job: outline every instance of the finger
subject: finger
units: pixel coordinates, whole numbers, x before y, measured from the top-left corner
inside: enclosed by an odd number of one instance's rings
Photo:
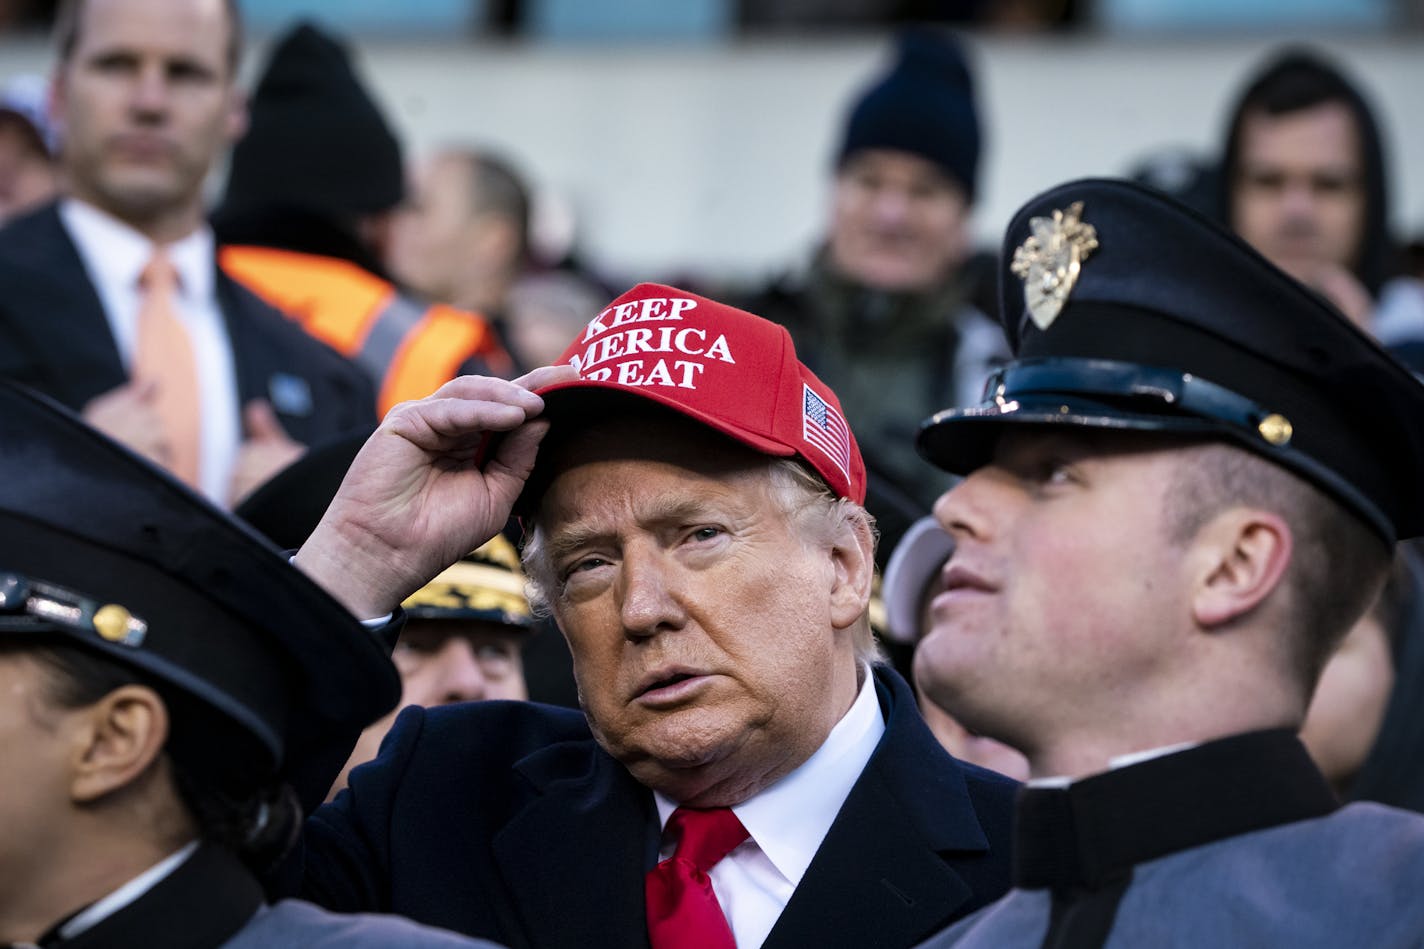
[[[556,384],[574,381],[579,378],[578,371],[571,365],[564,364],[560,365],[539,367],[514,380],[514,384],[533,390]]]
[[[527,388],[508,380],[487,376],[466,375],[458,377],[444,384],[425,401],[439,399],[463,399],[496,402],[519,406],[532,415],[542,410],[542,400]]]
[[[431,398],[410,404],[398,413],[393,411],[382,426],[425,450],[444,451],[476,443],[488,432],[509,431],[528,421],[529,413],[522,407],[496,402],[466,399],[441,399]]]
[[[485,467],[486,482],[490,495],[503,506],[511,507],[521,492],[533,468],[539,445],[549,430],[549,421],[535,420],[520,426],[501,441],[494,455]]]
[[[243,407],[242,418],[244,436],[247,440],[276,443],[291,441],[270,403],[265,399],[258,398],[250,401]]]

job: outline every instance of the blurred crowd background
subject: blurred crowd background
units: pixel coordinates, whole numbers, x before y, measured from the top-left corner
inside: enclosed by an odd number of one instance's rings
[[[535,250],[549,258],[575,251],[617,290],[641,278],[759,280],[800,261],[824,229],[836,143],[848,101],[892,61],[894,28],[914,19],[958,28],[966,36],[983,131],[979,193],[972,224],[979,243],[991,247],[1023,197],[1071,176],[1127,174],[1154,163],[1164,175],[1186,174],[1193,161],[1215,157],[1235,94],[1269,52],[1285,42],[1306,42],[1337,59],[1360,84],[1380,116],[1391,183],[1393,232],[1409,240],[1424,236],[1424,129],[1417,92],[1424,87],[1424,4],[1417,0],[1209,0],[958,0],[710,0],[583,2],[576,0],[246,0],[242,5],[250,36],[242,73],[249,87],[276,35],[304,16],[350,38],[363,80],[383,107],[411,160],[453,143],[495,149],[527,178],[535,193]],[[46,30],[54,2],[11,0],[0,4],[0,79],[46,72],[53,59]]]

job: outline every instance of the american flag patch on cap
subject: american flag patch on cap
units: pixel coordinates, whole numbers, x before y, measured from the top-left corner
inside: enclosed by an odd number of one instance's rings
[[[849,479],[850,447],[848,427],[839,412],[814,392],[809,385],[803,384],[803,438],[827,456],[845,476]]]

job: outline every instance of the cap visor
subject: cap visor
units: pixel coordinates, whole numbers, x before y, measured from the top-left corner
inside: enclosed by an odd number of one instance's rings
[[[751,433],[712,414],[692,408],[651,388],[634,392],[619,384],[580,379],[543,388],[536,391],[546,403],[541,417],[551,421],[551,436],[557,438],[578,422],[615,418],[627,412],[627,407],[651,403],[699,423],[761,453],[777,457],[791,457],[797,453],[793,447],[772,439]],[[525,487],[514,507],[515,513],[524,516],[532,513],[553,475],[540,463],[548,455],[542,449]]]
[[[966,475],[991,461],[997,440],[1007,425],[1066,426],[1097,429],[1154,432],[1179,432],[1185,435],[1224,432],[1227,428],[1216,421],[1190,416],[1130,412],[1112,404],[1071,395],[1058,398],[1049,397],[1010,399],[1003,402],[967,408],[950,409],[936,414],[923,422],[916,443],[918,454],[937,467],[956,475]]]

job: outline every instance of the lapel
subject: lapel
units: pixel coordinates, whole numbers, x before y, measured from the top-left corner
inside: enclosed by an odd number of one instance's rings
[[[231,346],[240,405],[245,405],[253,398],[268,398],[268,377],[274,367],[270,365],[259,329],[255,324],[249,309],[257,302],[245,297],[242,289],[213,262],[216,272],[215,293]]]
[[[55,203],[11,223],[5,230],[3,256],[15,269],[6,293],[14,296],[2,303],[10,331],[20,337],[19,349],[32,353],[33,365],[51,367],[49,379],[33,381],[66,405],[78,409],[91,398],[122,383],[127,378],[103,306],[73,242],[62,223]]]
[[[880,743],[762,949],[786,949],[814,945],[903,947],[916,944],[947,924],[974,893],[950,863],[957,854],[979,855],[989,849],[962,774],[921,722],[908,687],[898,676],[876,667],[876,685],[888,725]]]
[[[634,948],[647,945],[642,877],[655,864],[658,825],[651,795],[591,739],[554,745],[535,752],[514,765],[530,786],[531,798],[493,838],[493,853],[527,935],[527,943],[546,949]]]
[[[331,364],[347,369],[353,380],[361,374],[335,353],[310,337],[294,322],[217,268],[215,292],[231,347],[240,407],[257,398],[268,400],[287,433],[297,440],[309,443],[357,427],[371,427],[355,407],[364,396],[357,386],[340,393],[327,387],[323,357],[328,357]],[[342,406],[343,399],[350,399],[351,405]],[[324,419],[322,405],[327,405]],[[349,416],[348,422],[337,420]]]

